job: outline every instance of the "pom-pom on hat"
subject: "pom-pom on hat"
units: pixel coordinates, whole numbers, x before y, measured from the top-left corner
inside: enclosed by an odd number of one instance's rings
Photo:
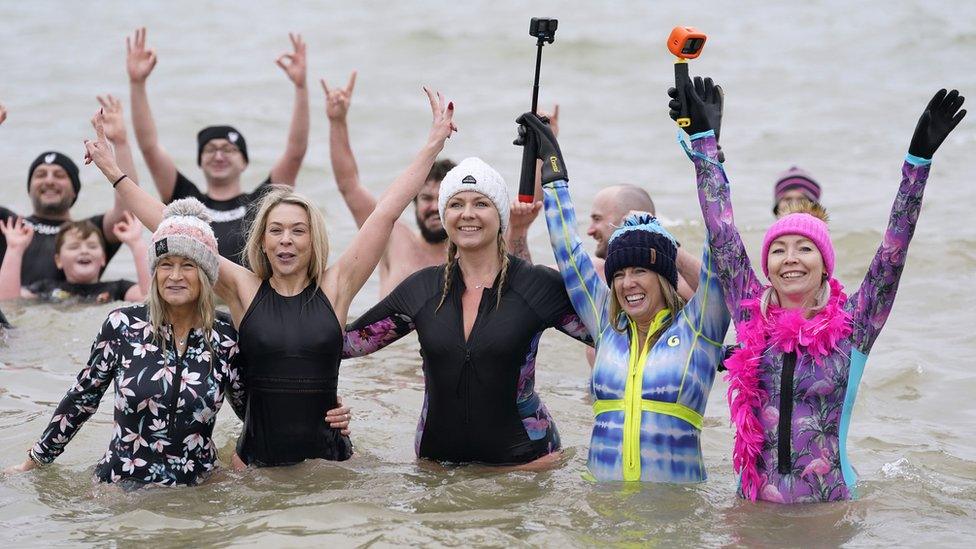
[[[627,267],[644,267],[661,275],[677,288],[677,270],[676,266],[677,242],[671,234],[661,226],[656,217],[648,214],[634,214],[625,218],[621,227],[614,231],[609,240],[606,260],[604,265],[607,284],[612,287],[614,273]]]
[[[202,158],[203,150],[207,143],[215,139],[225,139],[237,147],[240,151],[245,161],[249,163],[246,142],[242,134],[231,126],[210,126],[201,130],[197,135],[198,145],[198,156],[197,160],[198,166],[202,164]]]
[[[448,201],[455,195],[461,192],[470,191],[478,192],[491,200],[498,211],[500,218],[500,229],[503,233],[508,228],[510,209],[510,199],[508,190],[504,180],[498,172],[478,157],[470,157],[463,160],[446,174],[440,184],[438,204],[439,213],[443,224],[445,217],[445,212]]]
[[[150,268],[153,272],[161,258],[173,255],[189,258],[206,274],[213,285],[218,279],[219,257],[216,238],[209,224],[210,218],[203,204],[195,198],[185,198],[174,201],[165,208],[162,221],[152,236],[152,245],[150,249]]]
[[[43,164],[53,164],[62,167],[66,172],[71,182],[75,195],[72,205],[76,202],[79,194],[81,185],[79,175],[79,169],[75,163],[67,156],[59,152],[53,151],[46,151],[38,156],[32,163],[29,168],[27,185],[29,193],[31,179],[36,168]]]
[[[764,274],[769,278],[768,263],[768,255],[771,244],[778,238],[787,235],[798,235],[809,239],[819,250],[823,259],[826,274],[829,278],[833,276],[835,261],[835,255],[828,229],[827,223],[810,214],[804,213],[792,213],[777,220],[767,231],[763,241],[762,252],[762,266]]]

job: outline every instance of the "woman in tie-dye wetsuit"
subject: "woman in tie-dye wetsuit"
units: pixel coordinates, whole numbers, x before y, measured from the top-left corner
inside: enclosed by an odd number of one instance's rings
[[[598,481],[702,482],[706,479],[700,437],[706,403],[723,350],[721,346],[730,321],[706,245],[697,291],[686,305],[677,294],[676,244],[672,236],[650,215],[631,215],[610,238],[605,266],[607,284],[598,277],[578,235],[577,222],[562,161],[554,136],[538,118],[528,113],[518,120],[532,131],[531,144],[539,143],[537,155],[542,158],[546,216],[551,242],[565,286],[576,311],[597,345],[592,377],[595,419],[588,458],[589,473]]]
[[[806,213],[792,213],[781,218],[768,230],[763,243],[762,266],[772,286],[766,286],[756,277],[733,219],[728,180],[717,158],[717,143],[712,127],[721,117],[721,89],[698,79],[685,90],[693,123],[687,130],[693,143],[689,155],[696,166],[698,192],[714,263],[736,326],[740,347],[727,362],[731,414],[737,430],[733,459],[735,470],[741,474],[740,496],[781,503],[821,502],[855,498],[856,475],[847,455],[847,435],[856,394],[867,356],[890,312],[918,215],[933,153],[966,112],[958,111],[963,99],[955,92],[938,92],[921,117],[902,169],[902,178],[883,240],[859,289],[848,297],[834,276],[834,254],[825,220]],[[672,116],[676,116],[681,102],[671,101]]]

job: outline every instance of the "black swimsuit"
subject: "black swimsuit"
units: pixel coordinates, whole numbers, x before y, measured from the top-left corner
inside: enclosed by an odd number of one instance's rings
[[[266,279],[261,285],[239,328],[241,352],[248,396],[244,428],[237,446],[237,452],[245,463],[260,466],[288,465],[312,458],[346,461],[353,453],[349,438],[330,428],[325,420],[325,413],[336,406],[336,388],[343,341],[342,330],[330,302],[314,281],[298,295],[288,297],[278,294]]]

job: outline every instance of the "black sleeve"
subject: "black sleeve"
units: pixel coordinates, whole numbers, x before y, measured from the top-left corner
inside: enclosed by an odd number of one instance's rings
[[[563,280],[559,272],[551,268],[540,265],[533,265],[523,262],[522,268],[524,274],[516,277],[517,290],[528,303],[531,309],[542,319],[546,327],[552,327],[588,345],[593,346],[594,342],[593,338],[579,318],[566,291]]]
[[[103,274],[109,262],[120,249],[123,243],[119,242],[109,242],[104,230],[104,220],[105,214],[99,214],[89,218],[89,221],[93,223],[102,234],[103,238],[106,243],[106,266],[103,267],[100,274]]]
[[[137,284],[131,280],[119,279],[121,280],[112,281],[111,284],[110,292],[113,300],[120,301],[124,301],[127,291]]]
[[[176,179],[173,190],[172,196],[167,204],[177,199],[191,197],[203,201],[204,195],[197,186],[185,177],[181,172],[177,171]]]

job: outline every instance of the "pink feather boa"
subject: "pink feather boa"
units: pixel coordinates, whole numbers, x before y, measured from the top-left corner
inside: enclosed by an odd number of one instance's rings
[[[769,347],[784,352],[812,355],[815,364],[819,365],[836,348],[837,342],[850,335],[852,328],[851,315],[842,309],[847,299],[842,285],[832,277],[829,281],[831,294],[825,307],[810,319],[805,318],[802,309],[787,309],[769,304],[766,317],[762,316],[760,300],[765,291],[759,293],[757,297],[743,301],[742,306],[749,314],[749,319],[736,324],[737,337],[740,347],[725,363],[728,371],[724,379],[729,383],[728,396],[731,418],[736,427],[733,455],[733,466],[736,473],[741,473],[741,487],[743,494],[755,502],[764,481],[756,464],[763,447],[764,430],[759,418],[759,412],[768,400],[768,394],[760,386],[759,365],[763,354]]]

